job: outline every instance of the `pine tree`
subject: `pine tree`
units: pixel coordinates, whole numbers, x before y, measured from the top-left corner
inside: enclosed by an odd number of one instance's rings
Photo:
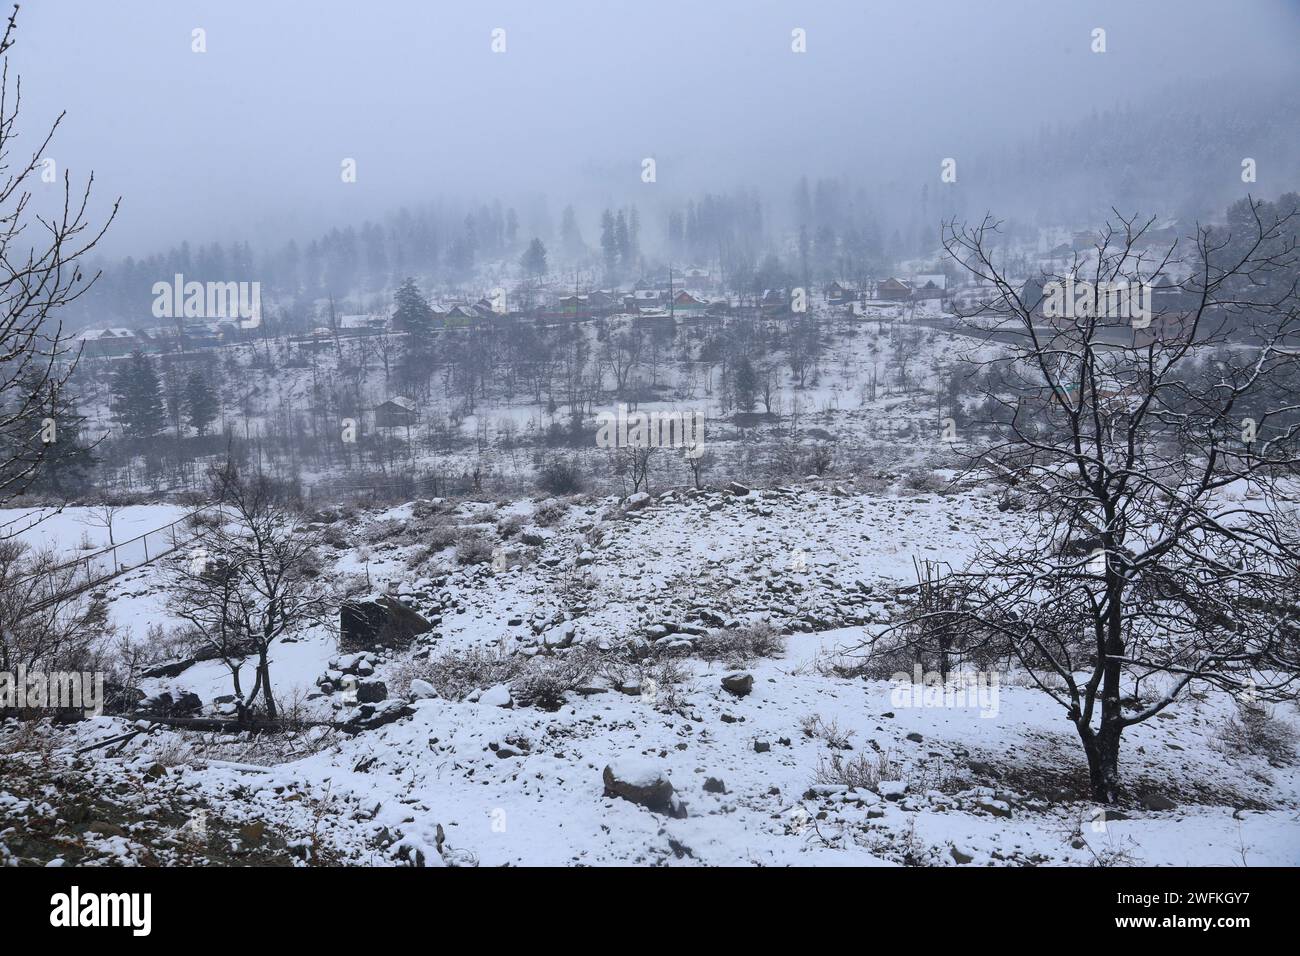
[[[184,405],[187,422],[201,438],[205,435],[208,427],[216,418],[218,414],[217,396],[204,374],[198,370],[191,373],[185,384],[184,395]]]
[[[22,401],[17,400],[8,408],[0,409],[0,414],[10,425],[0,435],[0,461],[4,462],[5,478],[35,473],[26,485],[27,491],[48,492],[66,496],[83,491],[87,485],[88,474],[97,462],[90,445],[85,443],[82,431],[85,420],[66,390],[42,381],[36,370],[29,370],[20,377]]]
[[[570,205],[565,207],[562,215],[561,230],[561,238],[564,254],[570,259],[577,259],[585,253],[585,246],[576,219],[574,208]]]
[[[164,429],[166,420],[161,383],[150,359],[138,348],[119,368],[114,376],[112,386],[115,418],[128,439],[150,439]]]
[[[544,245],[539,238],[533,238],[521,259],[521,267],[527,275],[535,277],[543,275],[547,272],[547,253]]]
[[[602,215],[601,228],[601,245],[606,271],[609,277],[613,278],[615,274],[618,260],[618,251],[615,236],[614,216],[607,208]]]
[[[735,364],[734,388],[736,405],[743,412],[751,412],[756,404],[757,382],[757,375],[748,357],[741,357]]]
[[[432,313],[430,306],[421,294],[413,278],[407,277],[394,295],[395,308],[393,316],[393,324],[396,329],[417,332],[428,331],[431,325]]]
[[[620,210],[617,215],[614,236],[615,246],[619,263],[625,273],[629,273],[633,265],[630,254],[630,243],[627,222],[624,212]]]

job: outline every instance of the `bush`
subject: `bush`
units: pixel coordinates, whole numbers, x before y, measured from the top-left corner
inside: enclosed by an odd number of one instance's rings
[[[904,477],[904,487],[911,491],[924,494],[938,494],[949,493],[953,490],[950,483],[932,470],[926,469],[912,469]]]
[[[720,661],[731,667],[745,666],[755,659],[780,656],[785,651],[785,640],[778,629],[769,622],[764,621],[742,628],[731,630],[715,630],[696,641],[696,652],[704,659],[710,661]]]
[[[539,527],[551,527],[558,523],[563,517],[567,510],[559,501],[548,499],[540,504],[535,510],[532,517],[533,523]]]
[[[882,780],[899,780],[899,770],[892,763],[887,753],[868,753],[864,751],[847,760],[839,754],[832,754],[828,762],[824,757],[819,758],[815,779],[816,783],[874,790]]]
[[[408,658],[396,664],[391,676],[396,694],[405,694],[412,679],[421,679],[430,683],[440,697],[450,700],[461,700],[471,692],[510,682],[522,671],[525,659],[501,651],[495,648],[471,647],[463,650],[449,651],[435,658]]]
[[[576,459],[563,458],[556,455],[548,461],[539,469],[538,482],[539,488],[553,495],[574,494],[582,491],[584,487]]]
[[[484,536],[474,533],[468,533],[461,536],[456,542],[456,561],[462,565],[473,565],[486,563],[492,560],[493,554],[493,544]]]
[[[840,728],[836,721],[826,722],[817,714],[809,714],[802,718],[800,724],[801,730],[807,737],[824,741],[829,748],[835,750],[852,750],[852,739],[855,735],[855,731]]]
[[[567,695],[586,682],[594,671],[596,661],[582,648],[575,648],[562,657],[552,658],[533,658],[529,664],[511,685],[512,696],[521,704],[549,711],[557,710],[567,701]]]
[[[1236,714],[1229,717],[1219,734],[1217,742],[1222,750],[1231,754],[1259,756],[1278,764],[1290,764],[1295,760],[1294,732],[1288,724],[1275,717],[1265,708],[1257,705],[1244,704],[1239,706]]]

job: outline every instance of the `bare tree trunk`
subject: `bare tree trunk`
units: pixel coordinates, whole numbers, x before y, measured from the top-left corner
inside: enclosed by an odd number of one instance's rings
[[[1097,732],[1086,726],[1079,726],[1079,732],[1088,761],[1090,790],[1094,801],[1104,804],[1112,804],[1118,801],[1119,771],[1118,764],[1122,727],[1113,722],[1108,723],[1104,716],[1102,728]]]
[[[259,661],[258,668],[267,718],[274,719],[278,717],[269,675],[269,663],[265,646],[259,652]]]

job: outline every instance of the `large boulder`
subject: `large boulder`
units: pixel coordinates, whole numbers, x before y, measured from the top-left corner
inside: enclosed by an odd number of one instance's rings
[[[339,649],[344,652],[372,650],[382,647],[402,649],[408,648],[415,636],[432,630],[432,624],[416,611],[390,595],[376,599],[343,603],[340,609],[340,628]]]
[[[361,704],[348,713],[341,725],[345,731],[353,733],[377,728],[411,715],[415,712],[407,702],[399,699],[389,699],[376,704]]]
[[[607,765],[603,770],[604,791],[606,796],[619,797],[658,812],[662,812],[675,817],[686,817],[686,810],[663,771],[655,762],[647,760],[621,759]]]
[[[753,686],[753,678],[751,674],[744,672],[730,672],[721,679],[721,686],[734,696],[743,697],[751,693]]]
[[[388,696],[387,688],[384,682],[377,677],[362,678],[356,685],[356,700],[358,704],[373,704],[386,700]]]

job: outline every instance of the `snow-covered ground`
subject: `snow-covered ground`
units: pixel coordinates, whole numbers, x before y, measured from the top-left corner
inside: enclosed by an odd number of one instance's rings
[[[16,728],[0,735],[0,757],[34,761],[45,749],[106,787],[129,783],[132,822],[80,833],[76,862],[141,862],[158,847],[203,816],[241,853],[272,840],[291,858],[376,864],[940,865],[1035,864],[1300,865],[1300,785],[1294,765],[1233,751],[1221,737],[1236,704],[1217,690],[1185,695],[1168,713],[1126,731],[1121,758],[1127,801],[1104,817],[1083,797],[1086,772],[1078,740],[1059,707],[1015,672],[1001,674],[996,698],[969,707],[909,706],[889,680],[852,676],[838,668],[896,610],[896,587],[910,582],[913,556],[959,561],[979,540],[1017,534],[1017,519],[977,488],[937,496],[863,488],[848,478],[751,493],[676,492],[622,506],[615,500],[411,505],[337,518],[333,576],[342,584],[396,593],[436,624],[411,656],[377,655],[377,675],[410,709],[394,722],[350,736],[321,726],[279,739],[159,729],[72,759],[71,750],[130,732],[130,722],[109,716],[46,732],[42,746],[15,746]],[[662,683],[626,683],[595,672],[551,711],[512,699],[506,688],[481,687],[463,697],[418,697],[402,680],[421,659],[478,648],[546,663],[596,648],[686,640],[653,660],[674,664]],[[274,649],[271,668],[279,697],[315,695],[305,706],[318,716],[348,716],[352,709],[315,686],[338,655],[331,630],[320,627]],[[707,660],[689,646],[702,619],[739,626],[765,619],[788,631],[782,651],[737,665]],[[423,545],[441,521],[489,529],[513,516],[521,529],[496,545],[503,562],[457,567],[450,548],[429,554]],[[134,570],[108,587],[115,620],[166,620],[157,568]],[[206,704],[230,689],[221,666],[208,662],[144,684],[145,691],[194,691]],[[0,795],[0,847],[25,818],[64,812],[52,792]],[[645,789],[671,784],[673,804],[655,810],[606,791],[605,768]],[[753,678],[747,696],[732,694],[721,679],[738,670]],[[1296,709],[1279,705],[1274,715],[1294,733]]]

